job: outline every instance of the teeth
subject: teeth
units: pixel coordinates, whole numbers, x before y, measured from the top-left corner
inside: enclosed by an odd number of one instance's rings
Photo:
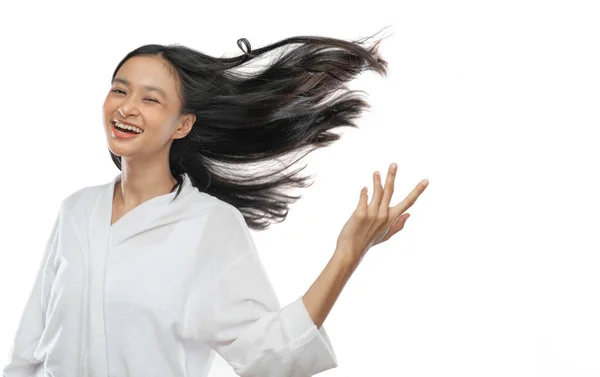
[[[134,126],[131,126],[123,124],[117,121],[115,121],[115,125],[117,128],[134,131],[135,132],[139,134],[143,132],[141,129]]]

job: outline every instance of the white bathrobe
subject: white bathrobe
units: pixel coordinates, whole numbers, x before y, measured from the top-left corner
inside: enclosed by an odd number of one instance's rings
[[[214,197],[196,190],[186,175],[180,195],[174,201],[175,193],[161,195],[143,203],[111,225],[113,189],[120,175],[109,184],[81,189],[63,200],[30,297],[17,330],[11,358],[3,373],[7,377],[41,376],[46,377],[199,377],[207,375],[216,351],[242,376],[310,376],[337,366],[335,354],[324,328],[317,329],[300,298],[282,308],[269,281],[243,217],[236,208]]]

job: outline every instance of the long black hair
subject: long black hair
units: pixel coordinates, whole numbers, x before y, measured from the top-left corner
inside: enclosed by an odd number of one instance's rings
[[[215,58],[181,45],[144,45],[128,53],[117,66],[112,77],[113,81],[121,66],[131,57],[143,55],[159,56],[166,61],[179,81],[179,89],[182,103],[181,114],[195,114],[196,122],[187,136],[173,141],[169,154],[170,169],[178,184],[180,193],[184,173],[188,175],[193,186],[234,206],[241,212],[248,226],[258,230],[266,229],[273,222],[281,222],[286,218],[289,205],[301,197],[286,193],[286,188],[310,186],[309,177],[297,175],[305,166],[290,172],[285,172],[299,160],[315,149],[327,146],[341,137],[330,130],[340,127],[357,127],[353,122],[370,105],[359,95],[361,91],[351,90],[345,85],[363,71],[372,70],[383,76],[387,75],[387,62],[377,53],[381,39],[366,47],[369,37],[353,42],[323,37],[299,36],[285,39],[253,51],[245,38],[238,40],[238,45],[244,54],[233,58]],[[264,69],[253,73],[240,71],[243,64],[283,45],[296,45],[277,58]],[[251,172],[247,169],[251,163],[274,162],[276,158],[289,156],[294,152],[305,152],[299,159],[281,163],[279,168],[260,166],[259,171]],[[121,170],[121,158],[111,153],[112,161]]]

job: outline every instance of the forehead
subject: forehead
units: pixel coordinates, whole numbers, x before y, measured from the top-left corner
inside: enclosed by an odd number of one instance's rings
[[[137,56],[127,60],[119,69],[115,77],[127,80],[130,83],[135,86],[149,86],[158,87],[169,93],[176,94],[178,81],[173,71],[165,60],[159,57],[149,56]]]

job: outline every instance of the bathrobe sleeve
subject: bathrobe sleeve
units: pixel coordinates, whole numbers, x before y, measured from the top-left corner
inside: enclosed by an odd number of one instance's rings
[[[260,260],[247,226],[240,212],[236,210],[229,213],[228,221],[214,221],[213,226],[219,225],[220,231],[214,232],[214,244],[221,257],[231,258],[231,262],[222,268],[216,276],[214,283],[210,284],[206,302],[199,314],[202,331],[208,344],[231,365],[238,375],[244,377],[308,377],[338,366],[332,345],[323,326],[317,328],[306,309],[301,297],[282,308]]]
[[[45,250],[37,272],[36,278],[18,325],[11,351],[9,364],[4,367],[3,374],[4,377],[30,377],[35,376],[42,361],[36,357],[35,353],[37,346],[45,327],[45,316],[51,285],[54,279],[56,271],[54,267],[53,258],[55,254],[57,244],[59,221],[60,216],[57,216],[54,223],[50,236],[47,240]]]

